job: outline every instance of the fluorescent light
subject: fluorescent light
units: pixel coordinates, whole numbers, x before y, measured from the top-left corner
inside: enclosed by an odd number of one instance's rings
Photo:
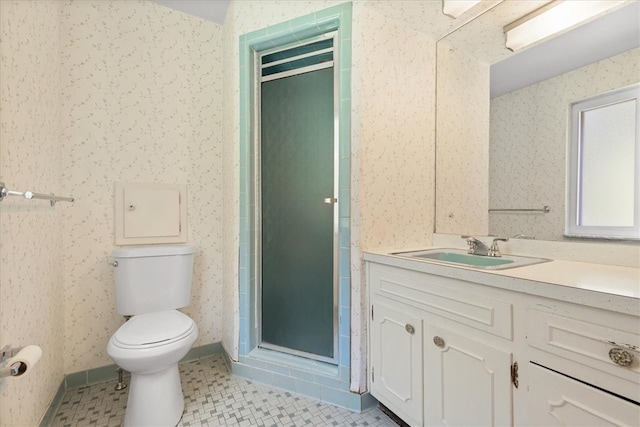
[[[480,2],[482,0],[442,0],[442,10],[444,14],[453,18],[457,18],[464,13]]]
[[[551,36],[576,26],[610,9],[626,2],[626,0],[555,0],[504,27],[504,31],[506,38],[505,46],[510,50],[515,51]]]

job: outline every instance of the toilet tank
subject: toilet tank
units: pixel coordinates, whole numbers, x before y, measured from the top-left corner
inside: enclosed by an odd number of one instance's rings
[[[133,315],[181,308],[189,305],[190,301],[194,255],[196,248],[192,245],[159,245],[157,246],[141,246],[117,248],[112,251],[115,274],[116,308],[117,312],[122,315]]]

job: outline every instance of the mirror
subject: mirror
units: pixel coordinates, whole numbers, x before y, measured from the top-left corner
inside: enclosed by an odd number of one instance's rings
[[[567,169],[567,151],[570,128],[569,120],[571,104],[636,83],[640,80],[640,5],[638,1],[627,2],[595,20],[515,54],[504,47],[503,27],[549,2],[524,0],[503,2],[439,41],[437,49],[436,233],[516,236],[541,240],[565,240]]]

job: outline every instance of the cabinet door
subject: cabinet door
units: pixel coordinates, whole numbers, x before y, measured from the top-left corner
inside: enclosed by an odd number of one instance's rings
[[[640,424],[640,406],[631,402],[554,372],[532,363],[528,390],[529,394],[528,400],[530,421],[530,425],[549,426],[631,426]]]
[[[511,372],[512,354],[494,347],[482,341],[481,336],[474,338],[431,324],[425,328],[425,413],[426,424],[430,426],[442,425],[453,426],[499,426],[512,425],[512,395]]]
[[[423,426],[423,411],[422,330],[422,319],[418,316],[411,314],[412,308],[403,304],[383,299],[372,300],[371,314],[370,343],[371,366],[370,370],[371,394],[403,420],[413,426]]]

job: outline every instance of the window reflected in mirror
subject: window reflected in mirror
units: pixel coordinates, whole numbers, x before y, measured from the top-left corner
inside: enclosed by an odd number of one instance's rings
[[[640,215],[639,166],[640,150],[638,130],[640,121],[639,117],[638,100],[640,96],[640,85],[636,84],[610,93],[590,98],[573,104],[571,108],[571,126],[568,204],[566,235],[585,237],[640,239]]]

